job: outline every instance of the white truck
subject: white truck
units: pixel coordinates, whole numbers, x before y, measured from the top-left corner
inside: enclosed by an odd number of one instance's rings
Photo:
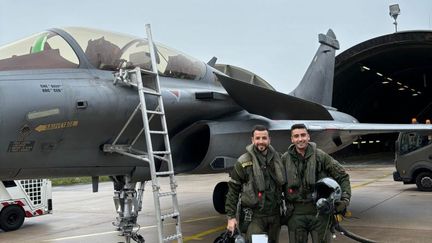
[[[432,133],[407,132],[403,132],[399,134],[396,144],[395,162],[396,170],[393,174],[394,181],[401,181],[405,184],[410,184],[415,183],[420,191],[432,191]]]
[[[25,217],[33,217],[52,213],[52,190],[51,181],[47,179],[28,179],[26,180],[0,181],[0,228],[5,231],[10,231],[19,229],[22,225]]]

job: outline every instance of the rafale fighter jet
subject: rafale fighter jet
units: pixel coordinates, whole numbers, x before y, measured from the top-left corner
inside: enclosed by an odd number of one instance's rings
[[[113,178],[116,190],[122,190],[122,177],[129,174],[135,182],[149,180],[150,176],[147,166],[138,160],[104,151],[104,146],[112,142],[140,100],[134,87],[115,85],[113,81],[120,64],[126,62],[129,67],[150,68],[149,48],[147,39],[86,28],[66,28],[44,31],[0,48],[0,179],[5,180],[32,178],[42,178],[109,175]],[[330,29],[327,34],[319,34],[320,46],[299,86],[289,95],[277,92],[268,83],[253,73],[235,66],[218,64],[214,58],[207,64],[163,45],[156,44],[157,63],[170,138],[175,171],[179,173],[207,173],[224,172],[231,168],[250,140],[250,131],[255,124],[264,124],[270,128],[273,146],[281,152],[289,146],[290,128],[293,123],[305,123],[310,130],[312,138],[326,152],[332,153],[352,143],[359,135],[407,130],[430,130],[428,125],[361,124],[352,116],[342,113],[331,107],[335,50],[340,46],[333,33]],[[215,187],[213,201],[217,211],[224,212],[224,196],[227,189],[225,181]],[[142,122],[138,117],[131,122],[131,127],[123,135],[123,143],[131,142],[142,127]]]

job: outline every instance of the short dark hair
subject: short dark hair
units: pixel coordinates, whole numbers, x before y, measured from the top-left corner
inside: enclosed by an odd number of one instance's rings
[[[300,124],[295,124],[291,126],[291,133],[292,135],[292,131],[295,129],[305,129],[308,134],[309,132],[305,124],[299,123]]]
[[[257,131],[268,131],[268,128],[266,126],[262,125],[255,125],[252,131],[251,136],[254,137],[254,132]]]

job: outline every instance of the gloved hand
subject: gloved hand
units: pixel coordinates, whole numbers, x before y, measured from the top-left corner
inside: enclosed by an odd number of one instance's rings
[[[340,200],[335,202],[335,207],[336,213],[341,214],[345,214],[347,208],[349,204],[349,200],[347,199],[342,199]]]

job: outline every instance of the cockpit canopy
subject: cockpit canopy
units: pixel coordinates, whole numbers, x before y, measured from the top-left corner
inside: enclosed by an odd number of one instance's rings
[[[92,29],[71,27],[60,30],[55,30],[45,31],[2,47],[0,47],[0,71],[11,70],[47,69],[70,68],[93,68],[114,71],[118,69],[121,63],[126,63],[130,67],[134,67],[138,66],[144,69],[151,70],[151,64],[147,39],[139,38],[127,35]],[[186,79],[196,80],[200,79],[204,76],[206,69],[204,63],[177,51],[159,44],[155,44],[157,55],[156,59],[158,72],[163,76]]]
[[[45,31],[7,45],[0,48],[0,71],[11,70],[45,69],[62,68],[78,68],[79,64],[79,60],[74,51],[64,38],[51,31]]]

